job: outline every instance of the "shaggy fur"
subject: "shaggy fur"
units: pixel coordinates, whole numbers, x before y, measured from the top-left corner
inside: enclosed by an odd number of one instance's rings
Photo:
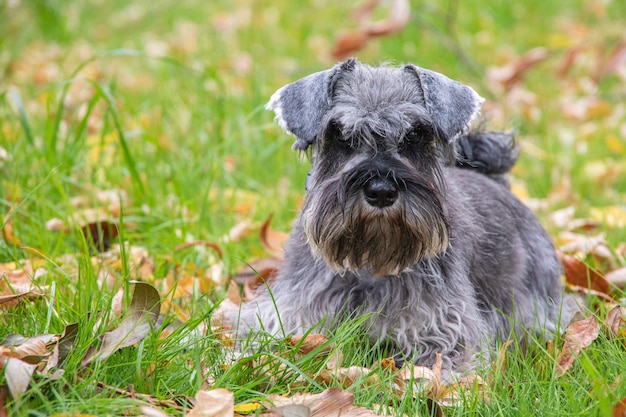
[[[352,59],[330,69],[304,78],[277,91],[268,105],[283,128],[296,137],[295,150],[310,149],[313,167],[309,177],[304,205],[285,249],[285,263],[270,288],[243,306],[238,317],[231,317],[242,337],[259,328],[276,335],[302,333],[317,325],[322,331],[345,319],[364,314],[370,315],[367,328],[373,341],[388,341],[397,349],[398,355],[430,366],[441,352],[446,369],[465,367],[472,356],[486,349],[496,338],[505,339],[528,330],[535,334],[558,331],[562,298],[559,264],[551,241],[530,210],[514,197],[500,179],[515,162],[516,152],[509,134],[465,131],[478,112],[483,100],[470,88],[437,73],[410,65],[399,68],[366,66]]]

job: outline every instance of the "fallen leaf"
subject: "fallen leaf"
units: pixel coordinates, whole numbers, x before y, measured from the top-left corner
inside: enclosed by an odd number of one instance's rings
[[[265,221],[261,227],[260,234],[260,239],[264,249],[274,257],[278,259],[283,259],[284,252],[283,247],[289,236],[287,233],[275,231],[270,227],[270,225],[272,218],[271,214]]]
[[[626,289],[626,266],[609,272],[605,275],[605,279],[611,284],[621,289]]]
[[[600,326],[594,316],[573,322],[567,328],[565,334],[565,339],[563,347],[557,359],[556,377],[564,375],[570,369],[578,355],[586,348],[598,337]]]
[[[187,417],[233,417],[234,413],[234,394],[226,389],[214,389],[216,390],[204,391],[198,391],[195,396],[195,407],[187,413]]]
[[[270,410],[262,412],[261,415],[265,417],[309,417],[311,413],[310,409],[303,405],[292,404],[274,408]]]
[[[108,251],[119,235],[119,228],[116,222],[108,220],[103,220],[87,223],[81,226],[81,231],[89,246],[93,248],[98,252],[103,252]]]
[[[626,207],[617,205],[600,208],[592,208],[590,211],[591,218],[605,224],[609,227],[614,228],[626,228]]]
[[[606,318],[605,323],[607,327],[610,331],[613,336],[620,336],[620,330],[625,322],[626,310],[621,305],[616,305],[608,312]]]
[[[601,293],[609,295],[611,291],[609,283],[601,274],[590,267],[580,260],[572,256],[559,252],[557,253],[563,267],[567,283],[580,287],[588,288]]]
[[[30,292],[25,292],[17,294],[9,295],[0,295],[0,306],[5,307],[11,307],[19,304],[20,301],[24,299],[33,300],[39,299],[44,297],[44,295],[33,291],[28,291]]]
[[[134,282],[134,292],[125,318],[116,329],[105,333],[99,337],[102,343],[99,348],[90,347],[82,361],[82,365],[87,365],[95,360],[103,360],[119,349],[133,345],[144,339],[149,333],[155,324],[158,318],[160,310],[160,298],[158,293],[154,287],[148,284],[139,282]]]
[[[335,383],[345,388],[351,387],[353,385],[358,382],[360,386],[373,386],[378,384],[379,380],[376,374],[373,374],[371,370],[367,368],[358,366],[352,366],[348,367],[342,367],[324,370],[323,370],[318,374],[316,379],[320,382],[328,384]]]
[[[177,252],[190,247],[201,246],[207,247],[213,249],[218,255],[219,259],[223,259],[223,255],[222,251],[218,245],[214,243],[205,241],[191,241],[180,244],[176,246],[175,251]]]
[[[13,228],[13,218],[14,208],[11,208],[7,214],[3,217],[2,234],[3,238],[8,246],[13,246],[18,247],[22,246],[20,239],[14,235]]]
[[[515,85],[522,82],[528,71],[534,67],[539,63],[547,59],[550,54],[547,48],[540,47],[529,50],[520,57],[501,67],[492,68],[487,71],[487,77],[492,86],[497,86],[496,90],[502,89],[509,90]]]
[[[242,414],[250,414],[259,410],[262,408],[262,404],[255,402],[251,403],[248,403],[236,405],[234,407],[234,412]]]
[[[415,396],[425,392],[430,398],[436,398],[440,390],[442,379],[442,357],[438,352],[433,369],[426,366],[419,366],[408,363],[401,368],[395,379],[397,383],[401,388],[407,386],[411,388],[411,393]]]
[[[365,46],[368,41],[376,37],[385,36],[397,33],[403,30],[409,22],[411,14],[411,8],[408,0],[390,0],[386,2],[388,6],[389,13],[386,19],[379,21],[375,21],[369,20],[377,4],[381,2],[380,0],[373,0],[358,8],[355,12],[360,23],[358,29],[351,31],[347,31],[340,34],[331,52],[334,57],[340,59],[344,59]]]
[[[272,411],[271,407],[277,408],[286,406],[299,405],[307,407],[310,412],[309,417],[374,417],[379,416],[372,411],[365,408],[354,405],[354,394],[351,392],[345,392],[338,388],[330,388],[318,394],[297,394],[292,397],[288,398],[276,395],[268,395],[266,407]],[[286,414],[277,414],[284,416]]]
[[[139,407],[141,411],[140,417],[170,417],[170,415],[159,409],[149,405],[141,404]]]
[[[233,278],[236,283],[244,286],[244,291],[245,299],[248,300],[255,298],[258,293],[258,289],[266,285],[274,279],[282,265],[282,261],[275,258],[263,258],[252,261],[238,271]]]
[[[26,391],[29,385],[32,376],[38,365],[28,363],[20,359],[14,358],[9,358],[6,363],[4,369],[4,374],[9,392],[14,399],[19,399]]]
[[[615,405],[612,411],[612,417],[626,417],[626,397],[618,401]]]
[[[286,340],[291,346],[298,347],[299,353],[307,354],[320,347],[326,344],[320,352],[319,351],[320,355],[329,353],[332,348],[332,345],[328,344],[328,339],[324,336],[320,334],[310,334],[306,336],[293,336],[286,339]]]
[[[0,417],[8,417],[8,413],[6,409],[6,401],[8,394],[8,388],[4,385],[0,385]]]

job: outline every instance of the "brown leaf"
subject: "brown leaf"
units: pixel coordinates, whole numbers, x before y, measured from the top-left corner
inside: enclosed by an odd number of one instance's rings
[[[360,21],[359,28],[353,31],[347,31],[340,34],[331,52],[334,57],[340,59],[344,59],[358,50],[364,47],[370,39],[377,37],[389,35],[397,33],[403,30],[409,22],[411,12],[409,0],[389,0],[387,3],[389,7],[389,13],[386,19],[379,21],[370,21],[369,19],[376,5],[379,1],[372,1],[358,8],[355,13]]]
[[[624,317],[626,317],[626,309],[620,305],[616,305],[608,312],[605,323],[607,327],[611,332],[612,336],[619,336],[620,330],[625,321]]]
[[[235,282],[244,286],[244,291],[245,299],[249,300],[256,297],[258,289],[266,285],[274,279],[282,265],[282,261],[276,258],[262,258],[249,262],[235,274],[234,278]]]
[[[216,390],[204,391],[198,391],[195,396],[195,407],[187,413],[187,417],[233,417],[234,413],[234,394],[226,389],[214,389]]]
[[[8,417],[8,413],[6,409],[6,401],[8,394],[8,390],[6,386],[4,385],[0,385],[0,417]]]
[[[275,407],[281,407],[295,404],[307,407],[310,411],[309,417],[374,417],[379,416],[372,411],[365,408],[354,405],[354,394],[350,392],[345,392],[338,388],[331,388],[319,394],[297,394],[289,398],[270,394],[267,398],[269,409],[272,405]]]
[[[438,352],[435,364],[431,368],[424,366],[416,366],[409,362],[402,367],[395,378],[396,383],[401,387],[408,386],[411,388],[411,393],[415,396],[422,393],[426,393],[430,397],[435,398],[439,395],[442,379],[442,357]]]
[[[95,360],[103,360],[119,349],[133,345],[144,339],[149,333],[157,321],[160,310],[160,298],[158,293],[154,287],[148,284],[139,282],[134,282],[135,286],[134,292],[125,318],[114,330],[107,332],[100,336],[102,342],[99,348],[90,348],[83,359],[82,364],[87,365]]]
[[[530,50],[520,57],[504,66],[488,70],[488,78],[492,85],[499,86],[505,90],[509,90],[518,83],[522,82],[528,71],[549,57],[549,51],[545,48],[538,47]]]
[[[330,366],[328,370],[324,370],[319,373],[317,378],[320,382],[329,384],[334,383],[346,388],[352,386],[358,381],[362,387],[364,385],[373,386],[378,384],[379,380],[377,375],[372,373],[370,369],[358,366],[351,366],[349,367],[341,367],[335,368]]]
[[[109,250],[119,234],[119,229],[117,223],[107,220],[98,221],[85,224],[81,227],[82,233],[90,247],[92,247],[98,252],[104,252]]]
[[[567,283],[575,286],[592,289],[593,290],[605,294],[610,295],[610,286],[608,282],[601,274],[590,267],[580,260],[572,256],[558,252],[559,258],[563,267]]]
[[[33,291],[28,291],[30,292],[25,292],[17,294],[9,295],[0,295],[0,306],[4,308],[5,307],[10,307],[20,304],[18,303],[24,299],[33,300],[39,299],[44,297],[44,295]]]
[[[578,355],[582,350],[586,348],[598,337],[600,326],[596,320],[592,315],[591,317],[571,323],[566,330],[563,348],[557,359],[556,377],[561,376],[570,369]]]
[[[271,229],[270,225],[272,218],[271,214],[265,221],[261,227],[260,234],[260,239],[264,249],[274,257],[282,260],[284,252],[283,248],[283,244],[288,240],[289,235],[286,233],[275,231]]]
[[[371,36],[365,32],[358,30],[350,30],[348,31],[343,31],[337,35],[337,39],[333,48],[331,51],[332,56],[338,59],[344,59],[352,55],[357,51],[365,47]]]
[[[618,401],[615,405],[612,412],[612,417],[626,417],[626,397]]]
[[[293,336],[286,339],[289,344],[293,346],[297,346],[300,353],[307,354],[316,349],[320,348],[322,345],[327,344],[320,352],[320,354],[325,354],[329,353],[332,348],[332,344],[328,344],[328,339],[324,336],[320,334],[310,334],[306,336]]]
[[[223,259],[223,255],[222,251],[218,245],[214,243],[205,241],[190,241],[192,242],[187,242],[180,244],[176,246],[175,251],[177,252],[190,247],[198,246],[202,246],[210,248],[214,250],[218,255],[219,259]]]

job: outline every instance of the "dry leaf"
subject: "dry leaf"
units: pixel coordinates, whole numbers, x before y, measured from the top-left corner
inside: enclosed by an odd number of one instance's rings
[[[311,412],[309,408],[303,405],[292,404],[274,408],[265,412],[261,413],[261,416],[268,417],[309,417]]]
[[[606,318],[605,323],[607,327],[610,331],[613,336],[619,336],[621,327],[625,322],[626,310],[621,305],[616,305],[608,312]]]
[[[626,267],[623,267],[609,272],[605,275],[605,279],[611,284],[621,289],[626,289]]]
[[[16,358],[9,358],[6,363],[4,369],[4,373],[9,392],[15,400],[19,398],[26,392],[32,376],[37,367],[37,364],[31,364]]]
[[[488,69],[487,77],[491,84],[499,89],[509,90],[515,85],[522,82],[527,72],[539,63],[548,58],[550,52],[545,48],[540,47],[529,50],[523,55],[517,59],[501,67]]]
[[[577,258],[558,252],[559,258],[563,267],[567,283],[579,287],[588,288],[604,294],[610,295],[610,286],[607,280],[599,273]]]
[[[324,336],[320,334],[310,334],[306,336],[293,336],[286,339],[289,344],[293,346],[297,346],[300,353],[307,354],[325,344],[327,344],[324,348],[320,351],[320,355],[329,353],[332,348],[332,345],[328,344],[328,339]]]
[[[139,407],[141,411],[140,417],[170,417],[170,415],[155,407],[143,404],[142,403]]]
[[[226,389],[214,389],[216,390],[204,391],[198,391],[195,396],[196,403],[193,409],[187,413],[187,417],[233,417],[234,413],[234,394]]]
[[[347,388],[353,385],[357,382],[360,382],[360,386],[366,386],[364,385],[372,386],[378,384],[379,380],[376,374],[373,374],[371,370],[367,368],[358,366],[346,367],[334,368],[322,371],[318,374],[316,379],[320,382],[328,384],[332,383],[336,383],[345,388]]]
[[[605,224],[609,227],[614,228],[626,228],[626,209],[625,207],[617,205],[600,208],[592,208],[590,212],[592,219],[596,220]]]
[[[100,336],[102,342],[99,348],[90,348],[83,359],[82,364],[87,365],[95,360],[103,360],[119,349],[133,345],[144,339],[149,333],[157,321],[160,310],[160,298],[158,293],[154,287],[148,284],[139,282],[134,282],[135,286],[130,305],[127,312],[126,317],[114,330],[107,332]]]
[[[244,286],[244,291],[245,299],[249,300],[256,297],[258,293],[258,289],[265,286],[274,279],[282,265],[282,261],[276,258],[262,258],[250,262],[240,269],[233,278],[235,282]]]
[[[365,46],[369,40],[376,37],[390,35],[402,31],[409,21],[411,12],[410,4],[408,0],[391,0],[387,1],[389,8],[389,13],[386,19],[379,21],[370,21],[371,14],[380,0],[374,0],[360,7],[355,11],[360,22],[358,29],[353,31],[344,32],[339,35],[335,45],[332,50],[332,55],[338,59],[344,59]]]
[[[266,251],[274,257],[278,259],[282,259],[284,254],[283,245],[288,240],[289,235],[286,233],[275,231],[271,229],[270,225],[272,218],[271,214],[265,221],[261,227],[260,234],[260,239],[263,246]]]
[[[15,236],[13,230],[13,218],[12,214],[14,213],[14,208],[11,208],[8,213],[4,216],[3,220],[2,233],[3,238],[8,246],[12,246],[21,247],[22,245],[20,239]]]
[[[292,397],[288,398],[276,395],[270,395],[266,398],[268,402],[267,407],[280,407],[294,405],[301,405],[307,407],[310,411],[309,417],[375,417],[379,416],[372,411],[365,408],[353,405],[354,399],[354,394],[350,392],[345,392],[338,388],[331,388],[319,394],[297,394]]]
[[[219,259],[223,259],[223,255],[222,251],[218,245],[214,243],[205,241],[191,241],[180,244],[175,247],[175,251],[177,252],[190,247],[202,246],[210,248],[214,250],[218,255]]]
[[[562,350],[557,359],[556,377],[561,376],[570,369],[578,355],[582,350],[586,348],[598,337],[600,326],[596,320],[592,315],[591,317],[571,323],[567,328],[565,334],[565,341]]]
[[[612,412],[612,417],[626,417],[626,397],[618,401],[615,405]]]
[[[410,362],[406,363],[400,370],[394,379],[395,383],[400,387],[400,390],[405,390],[407,386],[411,388],[411,393],[415,396],[422,393],[426,393],[430,398],[436,398],[440,390],[442,379],[442,370],[443,360],[441,354],[437,352],[435,363],[432,368],[425,366],[420,366],[414,365]]]

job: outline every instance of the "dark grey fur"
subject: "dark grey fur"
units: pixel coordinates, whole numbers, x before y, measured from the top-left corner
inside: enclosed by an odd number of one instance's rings
[[[323,330],[344,318],[360,314],[371,314],[369,332],[373,340],[391,341],[400,354],[420,364],[431,365],[439,351],[448,369],[466,366],[470,358],[488,348],[496,338],[508,339],[513,330],[530,330],[534,334],[557,331],[563,294],[559,279],[560,269],[551,240],[532,213],[490,175],[499,177],[510,169],[517,155],[509,135],[484,132],[465,133],[470,121],[478,114],[482,99],[470,88],[437,73],[409,65],[400,68],[372,67],[350,60],[331,69],[308,76],[277,91],[267,107],[275,111],[280,125],[297,138],[294,147],[299,150],[311,149],[312,169],[304,205],[285,249],[285,263],[269,290],[244,305],[235,321],[241,337],[260,328],[277,335],[302,333],[317,325]]]

